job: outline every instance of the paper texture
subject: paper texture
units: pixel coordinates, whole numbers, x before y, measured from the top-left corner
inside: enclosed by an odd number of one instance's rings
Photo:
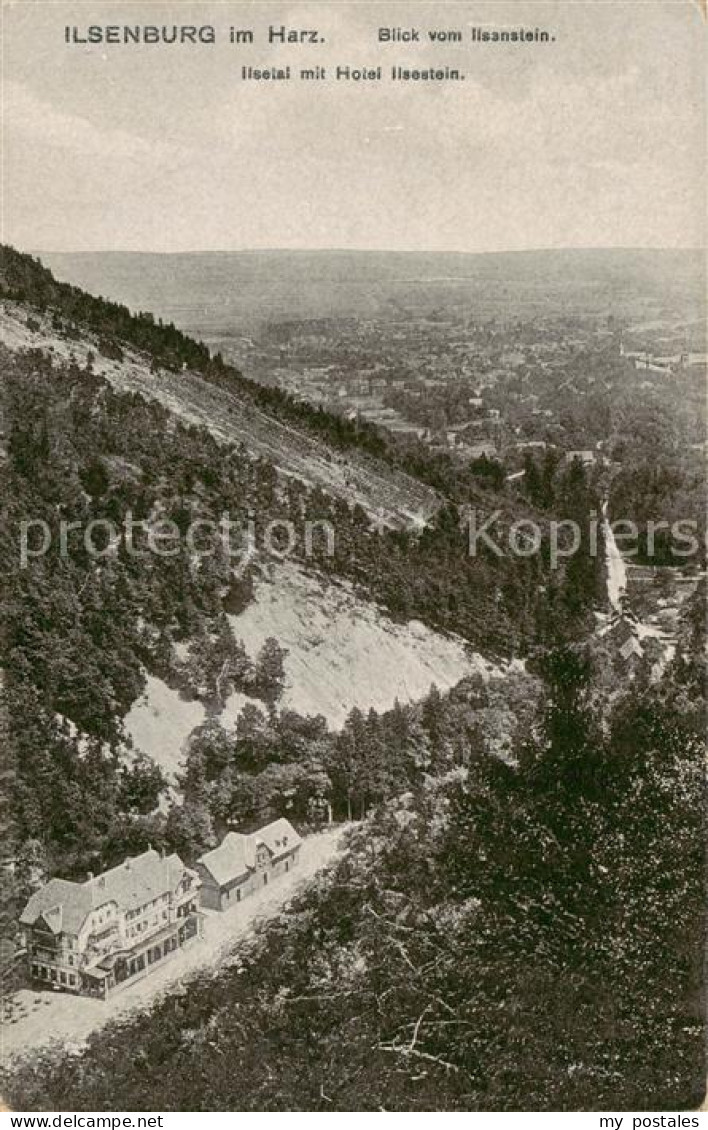
[[[2,481],[1,902],[1,1093],[13,1111],[277,1112],[665,1112],[664,1126],[693,1126],[704,1094],[705,418],[705,5],[690,0],[460,3],[8,0],[3,4],[0,477]]]

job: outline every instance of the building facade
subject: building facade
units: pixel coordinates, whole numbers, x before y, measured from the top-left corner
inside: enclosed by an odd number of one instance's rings
[[[199,875],[184,865],[178,855],[163,856],[151,849],[96,877],[91,874],[83,884],[54,877],[31,897],[20,918],[31,980],[56,988],[103,998],[121,986],[146,975],[184,945],[201,934],[202,918],[199,908]]]
[[[288,872],[297,865],[302,839],[288,821],[282,817],[256,832],[246,835],[231,831],[226,835],[220,846],[201,856],[195,865],[201,884],[201,903],[206,908],[221,911],[237,904],[278,876]]]

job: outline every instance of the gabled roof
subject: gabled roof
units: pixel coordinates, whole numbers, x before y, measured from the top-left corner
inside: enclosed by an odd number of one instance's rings
[[[53,878],[30,898],[20,918],[22,925],[34,925],[40,916],[54,933],[66,932],[73,935],[78,933],[90,911],[108,903],[115,903],[122,911],[135,909],[167,893],[175,890],[186,868],[176,853],[164,859],[152,848],[136,857],[126,859],[124,863],[82,883]]]
[[[610,623],[609,634],[612,639],[619,647],[629,640],[636,638],[636,626],[634,621],[624,614],[620,614]]]
[[[61,934],[63,925],[63,907],[59,905],[45,911],[37,918],[37,923],[42,925],[53,934],[57,935]]]
[[[185,869],[180,857],[176,854],[163,858],[152,848],[138,856],[126,859],[124,863],[88,881],[86,885],[93,889],[93,906],[98,907],[109,902],[114,902],[123,910],[132,910],[166,893],[174,891]]]
[[[233,831],[227,834],[220,845],[200,857],[197,862],[209,872],[220,886],[239,878],[246,877],[255,865],[255,856],[254,849],[249,837]]]
[[[197,862],[209,872],[217,883],[221,886],[245,877],[255,868],[257,847],[262,843],[276,860],[302,843],[302,839],[287,819],[281,818],[272,822],[256,832],[246,835],[230,831],[218,847],[201,856]]]
[[[633,654],[641,658],[644,654],[643,648],[635,636],[630,636],[623,644],[620,648],[620,655],[626,660]]]
[[[40,917],[50,926],[49,917],[55,916],[58,911],[61,915],[61,929],[71,934],[77,934],[91,909],[91,894],[87,884],[81,884],[54,877],[30,898],[20,917],[20,923],[24,925],[33,925]]]
[[[287,819],[280,818],[251,835],[256,844],[264,843],[276,858],[286,853],[302,843],[301,838]]]

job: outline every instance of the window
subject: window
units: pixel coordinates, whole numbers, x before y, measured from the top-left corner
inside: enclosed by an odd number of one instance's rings
[[[75,986],[76,982],[76,978],[74,974],[69,974],[68,977],[68,981],[70,986]]]
[[[55,969],[51,969],[51,980],[55,982],[57,981],[57,970]]]
[[[66,973],[62,971],[61,973],[60,971],[60,983],[64,985],[68,984],[67,983],[67,977]]]
[[[40,977],[40,970],[38,965],[32,964],[31,968],[32,976],[35,977]]]

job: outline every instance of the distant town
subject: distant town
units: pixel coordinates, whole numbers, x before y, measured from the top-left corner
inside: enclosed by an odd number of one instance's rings
[[[587,465],[608,462],[607,393],[651,390],[666,381],[698,387],[707,359],[698,324],[664,321],[635,325],[613,317],[479,318],[447,309],[440,312],[394,312],[369,318],[351,317],[313,318],[272,322],[251,336],[217,340],[225,355],[261,382],[349,419],[367,421],[397,436],[403,443],[421,441],[434,451],[449,452],[462,462],[485,456],[503,461],[510,476],[522,470],[524,455],[556,446]],[[702,429],[696,419],[695,448],[703,446]]]

